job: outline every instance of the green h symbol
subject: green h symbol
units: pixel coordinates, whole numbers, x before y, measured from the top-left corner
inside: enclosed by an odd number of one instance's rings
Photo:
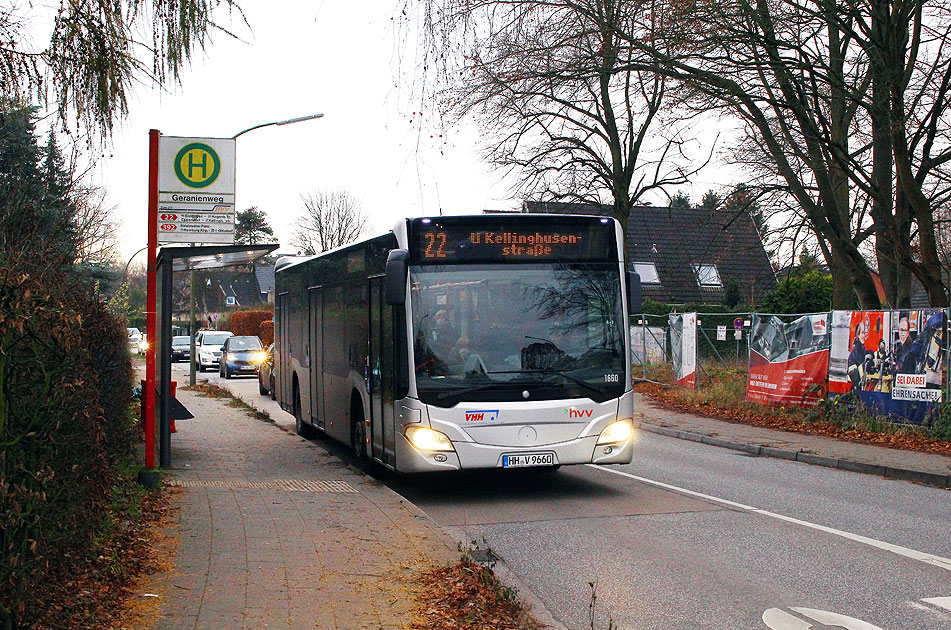
[[[208,156],[207,152],[201,151],[201,158],[200,162],[196,162],[194,158],[195,151],[189,151],[187,158],[187,165],[188,179],[195,179],[193,176],[193,170],[197,168],[201,169],[201,178],[203,181],[206,177],[206,169],[208,166],[207,162]]]

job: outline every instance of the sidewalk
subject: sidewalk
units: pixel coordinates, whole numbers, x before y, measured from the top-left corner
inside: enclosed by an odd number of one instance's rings
[[[891,478],[908,480],[940,487],[951,487],[951,457],[935,454],[900,450],[871,445],[847,442],[821,436],[795,433],[748,425],[667,410],[655,405],[643,395],[635,393],[635,419],[642,430],[747,452],[757,455],[775,457]]]
[[[408,627],[411,602],[409,577],[427,566],[450,564],[459,559],[453,542],[424,515],[384,486],[346,466],[323,449],[269,423],[254,419],[223,401],[180,390],[177,396],[196,418],[178,422],[172,441],[172,471],[169,482],[182,488],[180,518],[169,534],[182,540],[173,572],[165,578],[156,630],[209,629],[394,629]]]

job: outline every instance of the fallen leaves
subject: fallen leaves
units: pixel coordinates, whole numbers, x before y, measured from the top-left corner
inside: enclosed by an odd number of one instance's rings
[[[542,627],[530,614],[526,606],[518,601],[515,591],[502,585],[495,576],[491,569],[464,557],[457,565],[433,569],[419,574],[415,580],[416,590],[414,613],[415,619],[411,627],[415,630],[535,630]]]
[[[660,407],[672,410],[711,417],[730,422],[819,436],[904,450],[908,450],[946,455],[951,455],[951,443],[939,441],[922,435],[882,433],[859,429],[844,429],[833,424],[809,419],[803,410],[771,408],[725,398],[696,400],[697,392],[666,387],[652,383],[637,383],[634,389],[644,394]]]
[[[55,575],[51,575],[33,595],[33,601],[46,603],[46,610],[33,610],[36,619],[33,630],[85,630],[129,627],[128,619],[136,617],[137,601],[143,600],[136,591],[136,580],[164,569],[167,561],[159,555],[155,544],[162,524],[171,518],[175,509],[170,502],[170,496],[176,489],[167,488],[157,491],[143,493],[135,508],[112,513],[114,524],[112,530],[103,537],[95,553],[63,563],[63,568]],[[149,608],[154,607],[159,598],[149,598]]]

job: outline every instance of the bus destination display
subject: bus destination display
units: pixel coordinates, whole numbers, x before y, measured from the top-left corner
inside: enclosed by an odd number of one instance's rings
[[[616,260],[616,242],[613,222],[606,224],[598,222],[585,225],[557,226],[499,226],[500,229],[484,229],[484,223],[478,227],[432,220],[427,224],[419,222],[416,233],[414,259],[420,262],[489,261],[493,262],[592,261]]]

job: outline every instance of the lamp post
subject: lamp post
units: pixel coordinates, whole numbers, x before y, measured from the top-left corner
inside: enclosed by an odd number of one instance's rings
[[[131,263],[135,256],[144,251],[148,248],[148,244],[132,254],[125,267],[122,277],[122,282],[124,282],[126,278]]]
[[[308,115],[290,119],[265,123],[253,126],[238,133],[231,137],[235,139],[244,134],[253,130],[270,126],[282,126],[315,119],[323,117],[323,113],[317,113],[319,114]]]
[[[195,343],[195,333],[196,321],[195,314],[196,306],[195,308],[194,270],[190,270],[189,280],[190,292],[190,359],[189,382],[191,386],[196,386],[196,365],[197,361]],[[251,131],[270,126],[283,126],[316,119],[324,117],[324,113],[317,113],[284,120],[264,123],[253,126],[243,130],[232,136],[232,139],[236,139],[240,136]]]

